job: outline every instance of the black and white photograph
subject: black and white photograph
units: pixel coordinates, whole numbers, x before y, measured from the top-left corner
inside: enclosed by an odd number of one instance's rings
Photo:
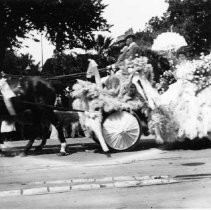
[[[211,55],[211,0],[0,0],[0,209],[207,209],[211,208]]]

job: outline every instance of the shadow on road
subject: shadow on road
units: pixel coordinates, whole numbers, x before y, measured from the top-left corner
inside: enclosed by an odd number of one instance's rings
[[[167,144],[161,145],[156,144],[154,139],[142,139],[140,143],[141,144],[136,145],[136,147],[129,150],[127,152],[141,151],[146,150],[153,148],[157,148],[161,150],[169,150],[167,151],[174,150],[199,150],[204,149],[211,148],[211,141],[205,138],[201,139],[190,140],[186,139],[184,142],[176,142],[171,144]],[[113,153],[123,152],[121,151],[117,151],[111,150],[107,153],[104,153],[101,148],[100,145],[94,142],[86,143],[81,142],[79,143],[70,143],[68,144],[67,149],[68,153],[73,154],[79,152],[87,152],[103,154],[110,156],[109,155]],[[28,153],[28,155],[32,155],[34,156],[38,155],[51,154],[58,154],[60,150],[60,144],[55,144],[57,145],[47,145],[44,147],[42,151],[35,151],[36,147],[37,146],[33,146],[31,150]],[[4,150],[3,155],[7,157],[13,157],[18,155],[22,152],[23,152],[25,147],[23,146],[18,146],[14,147],[10,147],[10,148]]]
[[[170,144],[164,146],[164,149],[167,150],[198,150],[211,148],[211,141],[209,139],[205,138],[199,139],[198,138],[193,140],[186,139],[185,141],[181,142],[177,142]]]
[[[94,151],[95,149],[102,152],[103,153],[99,145],[95,143],[76,143],[72,144],[68,144],[67,147],[67,152],[71,154],[79,152],[84,152],[87,150]],[[60,144],[56,144],[58,145],[47,145],[40,151],[35,151],[36,147],[34,145],[28,153],[28,155],[32,155],[34,156],[38,155],[51,154],[58,154],[60,150]],[[3,153],[5,157],[12,157],[20,155],[24,150],[25,146],[15,146],[17,147],[13,147],[5,149]]]

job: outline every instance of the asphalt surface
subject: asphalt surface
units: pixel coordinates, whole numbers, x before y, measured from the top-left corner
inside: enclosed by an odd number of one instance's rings
[[[42,153],[38,154],[34,152],[34,146],[28,157],[20,157],[19,155],[28,141],[6,142],[4,151],[7,157],[1,157],[0,166],[0,204],[5,199],[14,198],[17,200],[22,197],[27,200],[27,196],[45,196],[60,193],[66,194],[83,191],[91,191],[94,193],[111,190],[112,192],[119,191],[119,189],[126,189],[135,188],[136,190],[147,187],[169,186],[174,185],[180,193],[182,192],[179,186],[188,186],[188,190],[191,190],[191,183],[204,183],[210,186],[211,172],[211,164],[210,160],[211,156],[210,149],[211,147],[210,142],[204,141],[179,144],[168,146],[157,146],[154,141],[153,136],[148,137],[143,137],[142,142],[135,151],[118,153],[111,153],[106,155],[100,151],[100,147],[90,139],[85,138],[71,139],[67,139],[69,150],[71,154],[63,157],[56,156],[60,149],[59,141],[53,140],[49,140]],[[209,199],[204,199],[204,194],[202,193],[200,199],[204,200],[205,206],[211,206]],[[206,187],[206,193],[211,191],[210,187]],[[35,146],[39,144],[39,141],[35,141]],[[176,202],[174,206],[179,206]]]

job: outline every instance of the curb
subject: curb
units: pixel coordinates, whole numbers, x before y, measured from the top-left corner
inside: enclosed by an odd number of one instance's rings
[[[19,189],[3,191],[0,191],[0,197],[13,196],[20,196],[37,195],[53,193],[59,193],[72,191],[87,190],[92,190],[114,188],[119,188],[138,187],[154,185],[159,185],[177,183],[182,182],[179,180],[177,180],[168,176],[121,176],[119,177],[109,177],[93,179],[94,178],[79,179],[61,180],[41,182],[37,182],[31,183],[29,184],[37,184],[48,185],[46,186],[29,188],[27,189]],[[64,186],[48,186],[53,184],[68,184]]]

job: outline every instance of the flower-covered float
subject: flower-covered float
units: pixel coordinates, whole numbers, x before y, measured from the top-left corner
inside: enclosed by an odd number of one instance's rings
[[[126,60],[119,71],[108,76],[108,78],[100,78],[96,63],[92,60],[90,63],[88,70],[88,74],[94,74],[96,83],[80,80],[74,85],[72,94],[75,99],[73,103],[73,108],[84,110],[84,112],[80,114],[80,122],[83,128],[86,132],[84,133],[93,133],[98,140],[104,152],[106,152],[110,149],[120,151],[124,151],[132,148],[139,143],[142,132],[147,130],[147,115],[149,111],[147,102],[137,91],[135,83],[132,83],[132,79],[134,72],[140,71],[144,73],[152,86],[153,84],[153,70],[146,57],[140,57],[133,60]]]
[[[211,54],[205,56],[203,55],[198,59],[191,61],[187,60],[177,65],[174,73],[177,81],[169,86],[169,89],[161,95],[151,85],[144,72],[142,71],[137,72],[133,75],[132,82],[135,83],[139,92],[144,98],[151,110],[149,123],[148,123],[150,131],[155,133],[157,141],[161,143],[171,143],[177,141],[183,141],[187,138],[191,140],[205,138],[211,139],[211,96]]]
[[[148,119],[148,126],[150,133],[155,134],[157,143],[171,143],[177,141],[182,141],[187,138],[191,140],[198,138],[206,138],[211,139],[211,119],[210,115],[211,111],[211,54],[208,55],[199,57],[199,59],[190,61],[187,60],[177,65],[174,73],[177,81],[169,86],[168,90],[161,95],[153,86],[153,70],[151,65],[147,63],[147,58],[141,57],[131,61],[126,61],[124,68],[115,74],[110,76],[107,80],[107,85],[104,89],[98,80],[97,84],[79,80],[74,87],[73,95],[77,98],[74,103],[75,108],[79,107],[86,111],[81,116],[81,122],[85,128],[95,133],[104,151],[108,151],[109,147],[119,151],[123,151],[134,147],[139,141],[142,130],[142,123],[140,123],[141,118],[137,116],[134,112],[145,113]]]

